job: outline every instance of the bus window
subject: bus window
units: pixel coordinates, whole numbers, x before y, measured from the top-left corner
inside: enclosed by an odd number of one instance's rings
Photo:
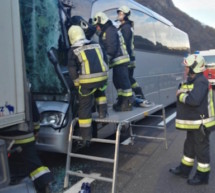
[[[136,49],[153,50],[155,49],[155,43],[156,45],[154,29],[153,25],[155,21],[152,17],[149,16],[140,11],[132,9],[131,12],[131,20],[134,21],[134,45]],[[117,9],[112,9],[105,11],[105,12],[112,21],[115,21],[117,18]]]
[[[185,33],[178,29],[174,27],[172,27],[171,30],[171,34],[172,48],[172,52],[176,54],[183,55],[187,54],[190,50],[189,49],[190,47],[188,37]]]
[[[131,20],[134,21],[134,35],[135,33],[134,41],[135,47],[136,49],[151,50],[155,50],[156,43],[155,32],[154,27],[155,19],[140,11],[132,9],[131,14]]]
[[[23,36],[26,69],[29,80],[32,86],[32,92],[39,94],[58,94],[65,93],[66,89],[63,85],[59,79],[56,74],[53,66],[50,62],[47,56],[47,51],[52,47],[58,48],[58,43],[61,32],[60,29],[59,19],[58,0],[37,1],[31,0],[28,1],[24,0],[20,0],[20,9],[21,21]]]
[[[107,15],[109,19],[113,21],[117,20],[117,9],[115,8],[116,9],[112,9],[104,11],[105,14]]]
[[[159,52],[163,52],[166,53],[171,52],[171,43],[172,45],[171,38],[171,33],[170,26],[167,25],[163,23],[158,20],[157,19],[155,23],[156,37],[156,47]]]

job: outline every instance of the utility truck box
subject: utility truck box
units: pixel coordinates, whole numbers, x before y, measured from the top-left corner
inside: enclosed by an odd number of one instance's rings
[[[24,122],[26,117],[25,114],[25,90],[24,85],[25,81],[24,74],[24,66],[22,54],[22,43],[19,10],[19,0],[5,0],[1,1],[0,12],[0,130],[13,125],[17,125]]]

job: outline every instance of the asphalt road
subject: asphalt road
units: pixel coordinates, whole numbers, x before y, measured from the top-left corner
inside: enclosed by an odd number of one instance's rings
[[[117,193],[195,193],[215,193],[215,187],[213,183],[215,180],[215,132],[212,132],[211,137],[211,170],[210,181],[208,185],[195,186],[191,186],[186,183],[186,179],[182,179],[173,175],[168,172],[169,168],[177,166],[180,162],[182,155],[184,141],[186,132],[176,130],[174,126],[174,119],[167,124],[167,129],[168,149],[166,149],[163,141],[140,139],[136,139],[134,145],[120,145],[119,159],[117,181]],[[63,182],[65,173],[66,155],[42,152],[40,155],[44,163],[51,169],[55,176],[55,182],[52,187],[53,193],[59,193],[63,192]],[[100,163],[91,161],[76,159],[71,159],[71,166],[72,170],[90,173],[98,173],[106,177],[112,177],[112,164]],[[89,153],[89,155],[103,156],[104,157],[113,158],[114,146],[106,144],[100,144],[94,143],[88,148],[83,149],[78,153]],[[111,193],[111,184],[106,182],[96,181],[91,183],[91,193]],[[155,136],[163,136],[163,132],[147,128],[139,128],[134,131],[140,134],[145,134]],[[150,124],[155,125],[160,123],[161,119],[149,118],[144,120],[144,124]],[[166,109],[166,118],[175,112],[175,106],[171,106]],[[82,178],[70,177],[70,187]],[[121,141],[123,141],[129,137],[128,132],[126,130],[122,132]],[[191,176],[195,173],[196,166],[194,167]]]

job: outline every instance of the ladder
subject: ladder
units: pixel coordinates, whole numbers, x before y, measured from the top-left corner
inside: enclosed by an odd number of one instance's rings
[[[117,121],[111,121],[111,123],[115,123],[118,124],[116,131],[116,139],[114,140],[95,138],[93,138],[89,141],[94,142],[101,143],[114,144],[115,146],[114,159],[85,155],[76,153],[72,153],[72,145],[73,139],[77,140],[81,140],[83,139],[79,136],[74,136],[73,134],[75,125],[79,119],[75,118],[72,122],[71,124],[69,136],[68,145],[67,157],[66,166],[66,172],[64,182],[64,188],[68,188],[69,182],[69,175],[71,175],[81,177],[85,177],[92,178],[96,180],[99,180],[112,183],[112,193],[115,193],[116,189],[116,181],[118,165],[119,145],[120,141],[120,137],[121,129],[123,125],[127,124],[127,122],[122,122],[118,123]],[[71,157],[79,158],[101,162],[112,163],[113,165],[113,177],[111,178],[99,176],[95,174],[89,174],[71,171],[70,168],[71,161]],[[96,119],[93,121],[97,122],[106,123],[110,123],[110,120],[100,119]]]
[[[79,118],[74,119],[71,124],[70,129],[68,140],[68,145],[66,165],[66,172],[64,180],[64,189],[68,188],[69,184],[69,176],[71,175],[81,177],[85,177],[112,183],[112,193],[116,193],[116,181],[118,166],[119,149],[120,139],[121,130],[123,126],[130,127],[130,135],[132,143],[136,137],[140,138],[155,139],[164,140],[167,148],[166,129],[165,115],[165,111],[163,105],[156,105],[148,108],[134,108],[134,110],[126,112],[114,112],[111,108],[109,111],[109,116],[104,119],[99,119],[93,116],[93,121],[99,123],[113,123],[117,125],[116,132],[116,136],[115,140],[104,139],[98,138],[93,138],[89,141],[94,142],[111,144],[115,145],[114,157],[113,159],[101,157],[86,155],[75,153],[72,152],[73,139],[78,140],[82,140],[81,136],[74,136],[73,134],[75,126]],[[112,178],[103,177],[95,174],[89,174],[72,171],[70,170],[71,158],[72,157],[84,159],[101,162],[112,163],[113,165],[113,173]],[[142,135],[138,135],[134,134],[132,128],[140,126],[135,124],[134,123],[148,116],[161,117],[164,122],[164,127],[155,126],[153,128],[164,129],[164,137],[151,137]],[[162,110],[162,116],[156,115],[151,115],[157,111]],[[149,126],[148,126],[150,128],[154,126]],[[146,126],[148,125],[143,125]]]

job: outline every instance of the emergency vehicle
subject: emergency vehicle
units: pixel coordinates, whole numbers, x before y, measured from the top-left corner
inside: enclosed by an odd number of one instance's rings
[[[206,71],[205,69],[204,74],[207,78],[210,83],[214,88],[215,84],[215,49],[211,49],[211,50],[198,51],[195,53],[202,55],[204,58],[206,62]]]

